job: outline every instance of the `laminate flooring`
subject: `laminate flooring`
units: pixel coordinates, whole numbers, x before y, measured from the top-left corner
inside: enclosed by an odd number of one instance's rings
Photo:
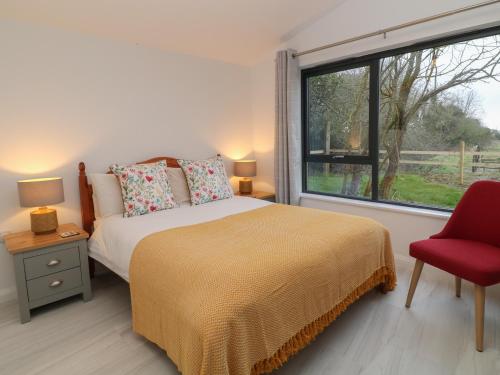
[[[487,375],[500,374],[500,289],[496,287],[488,288],[486,294],[485,350],[482,354],[475,351],[473,286],[465,281],[462,287],[462,298],[455,298],[453,277],[426,265],[416,292],[411,309],[405,309],[404,304],[413,263],[402,258],[397,260],[398,284],[396,291],[384,295],[376,291],[369,292],[347,310],[310,345],[288,361],[282,368],[273,373],[277,375],[309,374],[314,375],[354,374],[365,375],[391,374],[418,375]],[[94,374],[111,375],[152,374],[178,375],[176,367],[158,347],[132,332],[129,290],[128,284],[113,274],[105,274],[92,279],[94,298],[87,303],[76,297],[37,309],[32,313],[32,321],[23,325],[19,324],[16,300],[0,304],[0,375],[63,375]]]

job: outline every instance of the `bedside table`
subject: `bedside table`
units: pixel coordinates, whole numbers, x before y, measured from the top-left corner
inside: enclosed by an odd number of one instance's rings
[[[275,202],[275,195],[276,194],[267,192],[259,191],[253,191],[252,193],[248,194],[242,194],[239,192],[235,193],[236,196],[244,196],[259,199],[268,201],[273,202]]]
[[[66,224],[58,227],[57,232],[43,235],[36,235],[29,231],[10,234],[5,237],[5,247],[13,255],[21,323],[30,322],[30,310],[34,308],[78,294],[82,294],[85,302],[91,299],[91,292],[87,252],[87,239],[90,235],[74,224]],[[67,231],[78,231],[79,235],[65,238],[61,238],[58,233]]]

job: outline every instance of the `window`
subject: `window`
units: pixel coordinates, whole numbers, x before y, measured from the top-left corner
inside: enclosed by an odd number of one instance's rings
[[[470,34],[308,69],[302,71],[303,141],[303,186],[305,192],[448,210],[453,209],[469,185],[476,180],[489,179],[500,180],[500,65],[500,29],[496,28]]]

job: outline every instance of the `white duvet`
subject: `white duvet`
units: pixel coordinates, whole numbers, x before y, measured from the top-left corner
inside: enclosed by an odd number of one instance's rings
[[[96,220],[94,224],[95,230],[89,241],[89,255],[128,281],[130,259],[136,246],[141,239],[153,233],[172,228],[196,224],[222,218],[226,216],[243,212],[266,206],[272,203],[252,198],[235,196],[234,198],[216,201],[196,206],[187,205],[150,214],[128,218],[124,218],[119,214]]]

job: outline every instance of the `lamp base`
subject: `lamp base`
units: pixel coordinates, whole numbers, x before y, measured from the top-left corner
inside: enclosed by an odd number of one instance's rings
[[[55,209],[51,209],[46,207],[42,207],[37,210],[30,212],[31,222],[31,231],[35,233],[36,235],[52,233],[56,231],[58,224],[57,213]]]
[[[250,178],[245,178],[239,181],[239,193],[242,194],[251,194],[253,190],[253,186],[252,181]]]

